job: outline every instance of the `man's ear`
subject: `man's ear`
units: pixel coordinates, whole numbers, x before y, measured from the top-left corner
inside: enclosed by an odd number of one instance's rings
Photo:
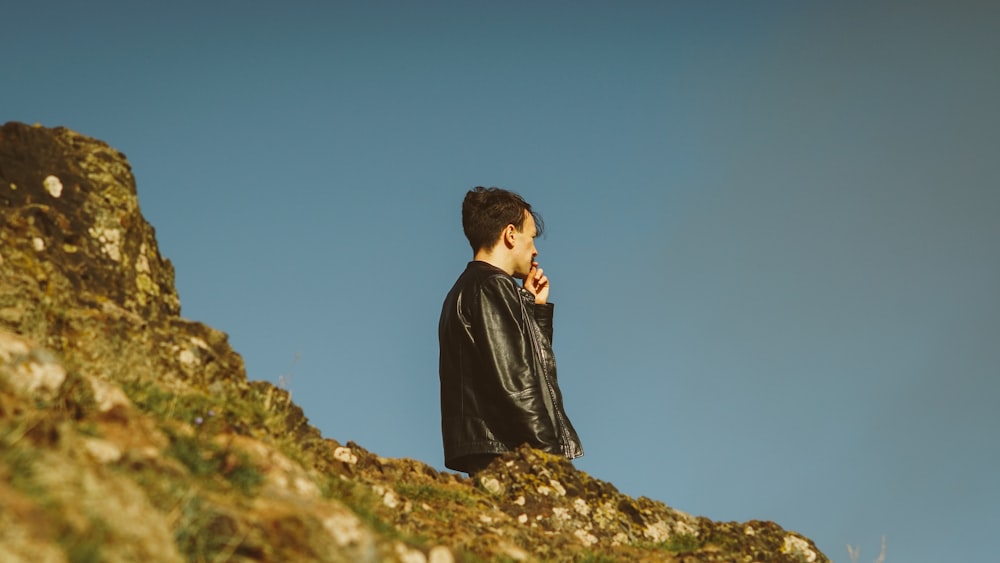
[[[514,237],[516,230],[513,224],[508,224],[505,228],[502,235],[503,240],[505,244],[508,248],[512,248],[514,244]]]

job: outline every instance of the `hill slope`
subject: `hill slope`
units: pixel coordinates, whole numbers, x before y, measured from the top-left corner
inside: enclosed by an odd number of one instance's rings
[[[7,123],[0,130],[0,561],[377,561],[434,562],[497,560],[745,562],[828,562],[811,541],[769,522],[721,523],[685,514],[654,500],[631,498],[556,457],[525,447],[499,460],[475,481],[412,460],[382,458],[356,445],[322,437],[284,391],[266,382],[248,382],[241,357],[232,350],[224,333],[181,317],[171,263],[159,254],[155,234],[139,210],[134,179],[124,155],[100,141],[66,130]]]

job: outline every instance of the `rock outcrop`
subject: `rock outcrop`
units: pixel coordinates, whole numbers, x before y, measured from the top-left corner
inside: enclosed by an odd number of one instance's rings
[[[806,538],[769,522],[721,523],[685,514],[649,498],[632,499],[559,458],[526,447],[499,459],[475,480],[435,469],[417,460],[382,458],[355,444],[322,437],[284,391],[266,382],[248,382],[241,357],[232,350],[224,333],[181,317],[171,263],[159,254],[154,231],[140,213],[133,175],[124,156],[106,144],[62,128],[50,129],[9,122],[0,129],[0,561],[375,561],[436,562],[499,560],[531,561],[826,562],[826,557]]]

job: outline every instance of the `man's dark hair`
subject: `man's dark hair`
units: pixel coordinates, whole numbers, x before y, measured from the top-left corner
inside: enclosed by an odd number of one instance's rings
[[[535,222],[538,236],[542,234],[543,223],[541,218],[518,193],[495,187],[486,188],[479,186],[467,192],[462,205],[462,221],[464,232],[474,252],[490,248],[495,244],[503,229],[508,225],[512,225],[520,232],[523,228],[526,211],[531,214]]]

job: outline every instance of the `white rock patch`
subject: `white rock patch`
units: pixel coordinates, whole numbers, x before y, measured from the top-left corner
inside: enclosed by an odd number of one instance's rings
[[[808,542],[801,538],[789,535],[784,538],[784,543],[781,549],[782,552],[790,554],[799,558],[807,563],[812,563],[816,561],[817,557],[816,552],[811,549]]]
[[[498,494],[502,492],[502,487],[500,483],[497,479],[489,477],[482,477],[480,480],[481,485],[489,492],[492,494]]]
[[[400,542],[396,542],[394,549],[401,563],[426,563],[427,560],[425,555],[421,551],[411,548]]]
[[[179,361],[186,366],[192,366],[197,363],[197,359],[194,353],[188,349],[180,350]]]
[[[582,529],[577,529],[579,530],[574,531],[574,535],[586,546],[592,546],[598,543],[598,538],[592,534],[587,531]]]
[[[451,550],[444,546],[436,546],[431,548],[427,557],[429,563],[454,563],[455,560]]]
[[[95,378],[87,378],[94,396],[98,411],[104,413],[120,406],[126,408],[130,408],[131,404],[127,396],[121,388],[105,381]]]
[[[363,538],[363,530],[359,519],[348,512],[334,514],[323,520],[323,526],[331,535],[336,543],[341,547],[360,542]]]
[[[661,520],[657,520],[657,521],[648,525],[643,531],[643,536],[655,543],[659,543],[665,541],[671,537],[671,529],[669,525]]]
[[[145,254],[141,253],[136,260],[135,268],[137,272],[142,273],[150,273],[150,268],[148,259]]]
[[[556,493],[560,496],[566,496],[566,490],[559,481],[552,479],[549,482],[549,484]]]
[[[53,175],[48,175],[43,181],[43,185],[46,190],[52,197],[59,198],[63,190],[63,185],[60,179]]]
[[[356,464],[358,460],[357,455],[353,453],[351,449],[346,447],[339,447],[334,450],[333,457],[338,460],[350,464]]]
[[[122,451],[117,445],[109,441],[91,438],[85,441],[84,446],[87,452],[92,458],[100,463],[104,464],[116,462],[120,460],[122,456]]]
[[[65,370],[50,353],[44,351],[32,352],[25,342],[12,338],[5,338],[0,333],[0,362],[8,364],[4,366],[8,370],[8,380],[12,385],[14,389],[22,393],[41,396],[46,398],[54,396],[65,380],[67,375]]]
[[[121,232],[116,229],[107,228],[103,229],[93,227],[89,229],[90,235],[98,240],[102,245],[101,250],[115,262],[120,262],[121,258],[121,250],[120,246],[121,240]]]

